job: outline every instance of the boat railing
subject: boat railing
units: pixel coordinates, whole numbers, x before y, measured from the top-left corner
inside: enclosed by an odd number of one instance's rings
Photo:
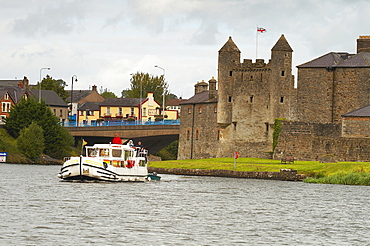
[[[64,157],[63,161],[65,162],[71,159],[71,157]]]

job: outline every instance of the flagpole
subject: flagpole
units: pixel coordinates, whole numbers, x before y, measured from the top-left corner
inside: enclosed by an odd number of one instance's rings
[[[258,53],[258,26],[257,24],[256,31],[256,59],[257,61]]]

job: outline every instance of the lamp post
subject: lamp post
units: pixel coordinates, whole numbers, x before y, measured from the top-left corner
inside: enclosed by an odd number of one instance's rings
[[[39,103],[41,103],[41,76],[42,70],[50,70],[50,68],[41,68],[40,70],[40,74],[39,89]]]
[[[142,124],[142,81],[140,78],[140,92],[139,107],[139,119],[137,120],[140,120],[140,124]],[[136,75],[132,73],[129,75],[134,76]],[[139,124],[139,121],[137,121],[137,124]]]
[[[73,85],[74,81],[77,82],[78,80],[77,81],[77,76],[75,75],[72,76],[71,91],[71,114],[72,118],[74,114],[73,113]]]
[[[162,111],[163,117],[163,121],[164,123],[165,109],[165,87],[164,85],[163,92],[163,113]],[[165,69],[161,67],[160,67],[157,65],[155,65],[155,67],[163,70],[163,75],[165,80]]]

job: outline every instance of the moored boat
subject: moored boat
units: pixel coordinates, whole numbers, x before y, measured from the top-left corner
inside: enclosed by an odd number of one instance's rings
[[[58,177],[64,180],[95,180],[121,182],[127,181],[136,182],[143,182],[148,180],[147,158],[148,152],[145,148],[131,146],[133,141],[129,141],[127,144],[123,145],[121,140],[117,135],[110,144],[95,144],[92,146],[85,146],[85,156],[66,157]]]

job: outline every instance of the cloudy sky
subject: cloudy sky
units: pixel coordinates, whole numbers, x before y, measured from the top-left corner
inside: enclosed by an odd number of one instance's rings
[[[256,29],[258,25],[268,31],[258,36],[258,57],[269,61],[271,48],[283,33],[293,49],[293,65],[296,66],[332,51],[342,51],[354,53],[356,49],[356,40],[359,35],[370,35],[370,1],[366,0],[186,0],[38,0],[0,0],[0,79],[20,79],[27,75],[33,85],[39,81],[41,68],[50,67],[51,71],[41,70],[42,78],[48,74],[54,78],[66,80],[69,90],[73,74],[78,76],[78,82],[74,84],[74,89],[88,89],[93,85],[110,90],[120,97],[122,89],[130,88],[130,74],[140,71],[159,76],[164,72],[154,66],[157,65],[163,68],[171,93],[187,98],[193,96],[194,84],[198,81],[208,81],[213,75],[217,80],[217,60],[218,52],[230,35],[241,51],[242,59],[256,59]]]

